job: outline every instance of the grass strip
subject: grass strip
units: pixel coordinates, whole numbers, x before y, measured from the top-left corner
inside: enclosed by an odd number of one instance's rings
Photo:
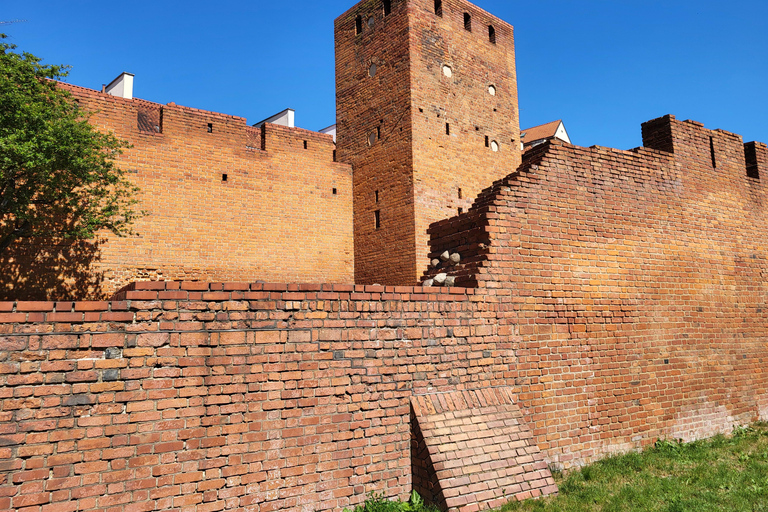
[[[521,502],[513,501],[500,508],[498,512],[525,511],[548,512],[602,511],[607,512],[632,511],[661,511],[666,512],[699,511],[768,511],[768,423],[758,423],[748,427],[735,429],[731,436],[719,435],[709,439],[686,443],[670,440],[660,440],[653,446],[641,452],[610,457],[566,474],[554,474],[560,491],[559,496]]]

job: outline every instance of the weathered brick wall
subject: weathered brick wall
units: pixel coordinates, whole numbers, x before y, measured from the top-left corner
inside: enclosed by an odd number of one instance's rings
[[[409,25],[407,3],[402,0],[392,2],[392,11],[385,17],[380,0],[368,0],[359,3],[335,20],[336,82],[338,161],[352,164],[354,175],[355,282],[366,284],[415,284],[415,229],[413,217],[413,157],[410,149],[412,136],[410,95],[412,87],[409,72],[411,61],[407,42]],[[380,226],[375,225],[377,212]]]
[[[335,146],[330,135],[268,124],[262,129],[249,128],[242,118],[173,105],[161,105],[137,99],[128,100],[65,84],[83,107],[96,112],[91,122],[134,144],[117,160],[132,182],[140,187],[140,208],[148,213],[135,224],[136,236],[121,238],[107,236],[94,243],[40,245],[21,240],[0,262],[5,271],[0,279],[0,297],[8,299],[75,298],[102,298],[134,280],[167,279],[300,281],[305,282],[352,282],[353,276],[351,167],[334,161]]]
[[[737,169],[724,161],[716,169],[680,163],[674,155],[646,148],[630,152],[552,144],[533,151],[520,170],[479,197],[481,230],[470,226],[456,237],[485,239],[484,260],[476,263],[478,289],[323,285],[143,283],[127,288],[115,302],[0,302],[0,469],[0,505],[3,509],[62,510],[244,509],[257,505],[263,510],[331,509],[359,503],[370,489],[405,498],[415,477],[425,486],[432,475],[412,459],[411,397],[439,392],[507,387],[531,429],[532,440],[551,462],[565,467],[653,442],[657,437],[699,438],[768,415],[765,262],[760,184],[742,175],[727,190],[706,188],[719,182],[716,170]],[[689,138],[708,133],[694,124],[668,121]]]
[[[499,385],[514,364],[512,346],[504,328],[493,324],[494,307],[477,300],[472,291],[369,286],[166,283],[144,283],[122,293],[124,300],[113,302],[0,302],[0,510],[19,510],[199,510],[306,510],[334,510],[360,502],[370,489],[405,498],[410,491],[410,398],[412,394]],[[478,312],[488,316],[487,320],[473,319]]]
[[[513,371],[521,405],[539,445],[551,461],[565,466],[610,452],[635,448],[661,437],[698,438],[729,430],[733,424],[768,418],[768,343],[768,325],[764,311],[768,299],[765,202],[766,188],[762,180],[748,176],[744,145],[739,136],[668,116],[643,125],[645,144],[665,151],[646,148],[624,151],[597,147],[581,148],[555,142],[527,153],[519,171],[488,188],[469,213],[432,226],[433,257],[445,250],[467,251],[466,263],[429,271],[428,276],[447,271],[458,276],[457,283],[477,282],[479,295],[504,305],[498,322],[518,326],[521,340],[514,351],[518,361]]]
[[[414,194],[417,258],[417,271],[419,275],[428,267],[429,238],[427,231],[431,223],[456,215],[459,210],[467,211],[478,194],[496,180],[505,177],[517,168],[521,160],[514,33],[511,25],[464,0],[443,0],[441,14],[435,14],[435,0],[413,0],[410,32],[413,118]],[[469,16],[471,30],[465,29],[465,15]],[[443,66],[449,66],[451,77],[444,75]],[[493,41],[488,37],[491,26],[494,34]]]

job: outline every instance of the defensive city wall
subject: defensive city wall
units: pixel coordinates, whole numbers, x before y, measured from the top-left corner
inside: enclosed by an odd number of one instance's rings
[[[335,162],[335,144],[331,135],[268,123],[258,128],[247,125],[243,118],[171,104],[163,105],[135,98],[128,99],[62,83],[83,109],[93,113],[90,122],[101,129],[112,132],[132,145],[118,159],[118,164],[138,188],[139,209],[147,213],[135,223],[133,235],[121,238],[103,232],[98,239],[86,242],[19,240],[1,257],[0,298],[29,299],[102,299],[135,280],[254,280],[324,282],[353,282],[352,191],[351,166]]]
[[[369,490],[403,498],[413,488],[450,510],[474,510],[556,491],[548,468],[569,468],[615,452],[637,449],[661,438],[699,439],[757,419],[768,420],[768,349],[765,178],[768,174],[768,147],[757,142],[744,145],[738,135],[667,116],[643,124],[644,147],[629,151],[550,142],[525,153],[521,167],[482,192],[468,211],[431,226],[432,283],[453,277],[456,287],[307,284],[148,282],[129,285],[108,302],[0,302],[0,507],[4,510],[55,511],[76,510],[335,510],[361,502]],[[458,263],[440,257],[446,252],[462,256]]]

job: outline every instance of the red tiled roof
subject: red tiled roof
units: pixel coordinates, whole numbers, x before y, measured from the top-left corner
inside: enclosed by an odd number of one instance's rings
[[[530,143],[537,140],[546,139],[554,137],[557,130],[562,120],[557,120],[551,122],[530,128],[521,130],[521,138],[524,143]]]

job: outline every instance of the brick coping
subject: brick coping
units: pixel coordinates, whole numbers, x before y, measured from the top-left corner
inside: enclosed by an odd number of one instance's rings
[[[64,318],[44,317],[45,313],[85,314],[80,317],[68,315],[65,321],[132,321],[132,311],[150,309],[161,305],[152,305],[152,301],[208,301],[212,302],[235,301],[250,301],[254,302],[275,301],[331,300],[410,301],[462,301],[475,294],[475,289],[453,287],[449,288],[409,286],[322,284],[257,283],[176,281],[134,282],[117,292],[111,300],[97,301],[0,301],[0,323],[23,323],[47,321],[64,321]],[[92,314],[99,312],[117,313],[107,318],[95,318]]]

